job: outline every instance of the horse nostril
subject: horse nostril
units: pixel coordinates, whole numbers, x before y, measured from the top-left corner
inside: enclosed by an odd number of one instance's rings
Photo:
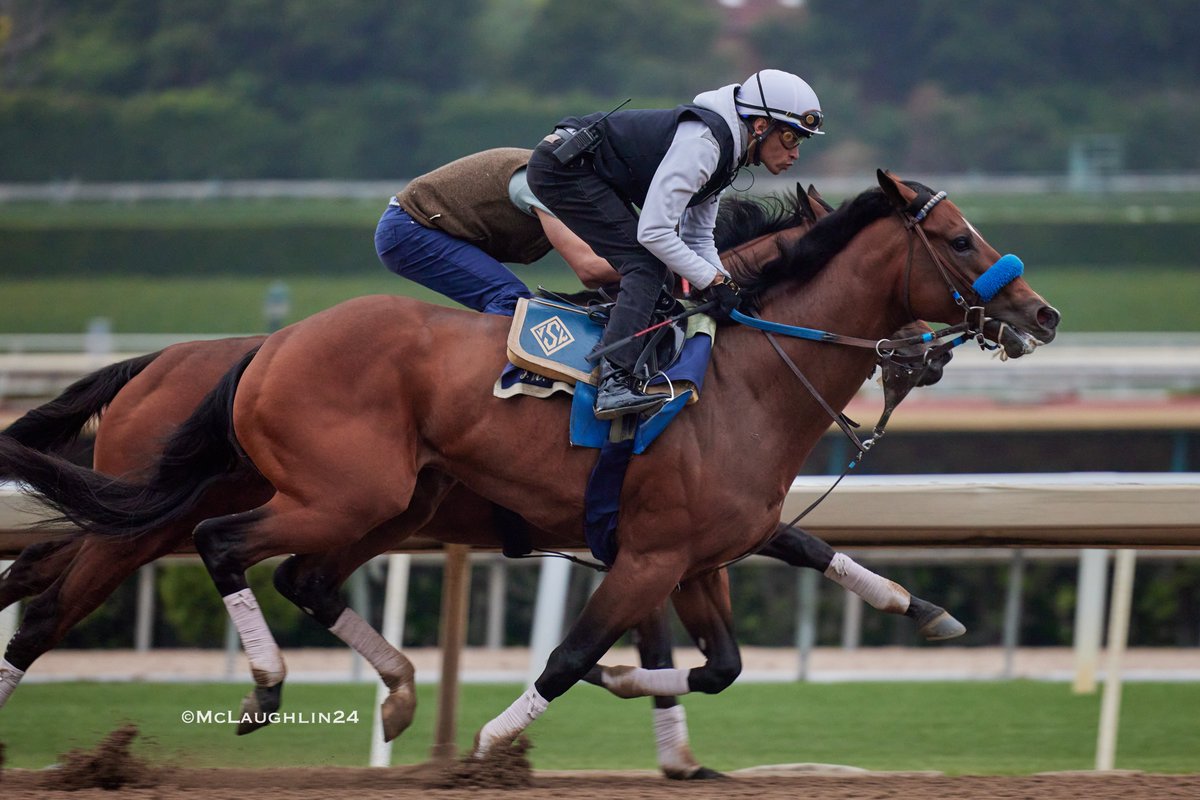
[[[1043,306],[1038,311],[1036,317],[1038,324],[1045,330],[1052,331],[1057,328],[1061,320],[1061,315],[1057,310],[1050,306]]]

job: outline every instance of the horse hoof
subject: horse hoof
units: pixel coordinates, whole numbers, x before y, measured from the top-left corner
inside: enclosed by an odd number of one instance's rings
[[[279,709],[281,702],[282,681],[272,686],[258,686],[243,699],[240,718],[236,733],[240,736],[253,732],[271,723],[271,715]]]
[[[386,697],[381,706],[381,716],[384,741],[389,743],[396,738],[410,726],[415,716],[416,702],[416,696],[411,683],[397,688]]]
[[[703,766],[697,766],[695,769],[681,772],[679,771],[664,771],[665,777],[672,780],[686,781],[705,780],[719,780],[729,778],[726,774],[717,771]]]
[[[946,611],[942,609],[940,613],[920,626],[919,631],[927,641],[938,641],[952,639],[963,635],[966,631],[965,626]]]
[[[915,596],[911,596],[909,607],[904,614],[913,619],[918,627],[918,631],[926,640],[937,641],[955,638],[965,634],[966,627],[941,607]]]

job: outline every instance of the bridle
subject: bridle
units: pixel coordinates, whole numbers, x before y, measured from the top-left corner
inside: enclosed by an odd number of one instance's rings
[[[776,352],[809,393],[856,448],[856,454],[829,488],[790,521],[786,527],[791,529],[821,503],[859,463],[884,434],[887,422],[910,388],[919,382],[933,361],[973,337],[983,347],[992,349],[984,335],[985,307],[1001,289],[1022,273],[1023,267],[1017,256],[1003,256],[973,282],[939,257],[920,225],[934,208],[948,195],[944,192],[919,191],[912,202],[900,212],[905,230],[911,233],[905,273],[905,306],[911,322],[917,319],[911,308],[911,272],[914,259],[914,239],[919,240],[945,282],[953,300],[965,312],[963,321],[934,332],[898,339],[869,340],[763,320],[736,310],[731,313],[732,320],[762,331]],[[892,392],[885,386],[885,407],[869,438],[860,439],[853,429],[854,425],[846,416],[834,410],[781,347],[774,333],[812,341],[874,349],[882,365],[890,361],[903,371],[910,386]],[[915,357],[903,356],[899,352],[902,347],[939,342]],[[954,278],[978,303],[969,305],[956,286]],[[751,555],[753,550],[720,566],[727,567]]]
[[[852,423],[843,415],[833,409],[779,344],[774,334],[818,342],[873,349],[881,363],[890,361],[898,365],[915,385],[933,361],[945,353],[973,338],[985,349],[996,349],[984,336],[985,307],[1003,287],[1022,274],[1023,266],[1016,256],[1006,254],[973,281],[938,255],[920,225],[947,195],[944,191],[933,193],[921,189],[910,204],[899,211],[905,230],[910,234],[904,281],[905,309],[911,322],[917,319],[911,308],[911,276],[914,260],[915,241],[920,241],[947,287],[953,300],[964,312],[963,321],[937,331],[898,339],[871,340],[769,321],[735,310],[730,315],[734,321],[762,331],[780,358],[855,447],[858,452],[832,486],[788,525],[794,525],[820,503],[883,435],[892,413],[907,392],[885,392],[885,407],[870,436],[862,440],[854,431]],[[915,345],[930,345],[918,356],[901,355],[900,350]],[[960,291],[960,285],[976,302],[970,305]],[[918,368],[922,371],[913,377]]]
[[[1002,289],[1023,273],[1023,263],[1013,254],[1003,255],[977,278],[972,280],[951,264],[947,263],[934,249],[921,225],[935,206],[948,196],[944,190],[934,193],[921,189],[908,206],[899,212],[906,230],[913,234],[909,239],[904,281],[905,310],[911,322],[917,319],[911,307],[911,276],[914,260],[915,240],[920,241],[931,261],[946,284],[953,300],[964,312],[964,334],[975,338],[983,349],[996,349],[987,343],[983,329],[986,320],[985,307]],[[976,301],[968,304],[959,287]]]

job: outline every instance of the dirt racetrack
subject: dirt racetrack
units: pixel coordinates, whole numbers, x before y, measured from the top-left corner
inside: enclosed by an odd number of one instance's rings
[[[975,800],[1030,798],[1116,800],[1200,797],[1200,775],[1172,776],[1131,772],[1046,774],[1016,777],[976,776],[949,777],[928,773],[877,773],[826,765],[780,765],[741,770],[723,778],[687,782],[671,781],[654,772],[534,772],[526,756],[530,744],[523,736],[512,747],[495,749],[482,761],[466,758],[441,763],[383,769],[355,768],[199,769],[149,764],[131,753],[130,746],[139,733],[133,724],[112,731],[94,748],[69,751],[53,770],[3,770],[0,750],[0,797],[10,800],[53,798],[122,798],[256,800],[315,800],[319,798],[507,798],[511,800],[602,798],[609,800],[727,799],[768,800],[801,797],[811,800],[842,798],[968,798]]]
[[[1200,798],[1200,775],[1176,776],[1135,773],[1077,773],[1015,777],[950,777],[909,773],[817,774],[800,771],[788,776],[759,776],[736,774],[725,780],[698,782],[670,782],[653,773],[533,773],[531,785],[517,788],[487,788],[473,784],[456,788],[433,788],[437,771],[427,766],[384,769],[348,768],[256,770],[168,770],[159,776],[157,784],[111,791],[96,788],[73,791],[55,790],[55,777],[45,771],[7,770],[0,779],[0,795],[7,800],[58,798],[65,800],[120,800],[124,798],[262,800],[313,800],[323,798],[451,800],[457,798],[523,800],[602,798],[609,800],[769,800],[884,799],[891,800],[960,798],[982,800],[1028,798],[1108,800]]]

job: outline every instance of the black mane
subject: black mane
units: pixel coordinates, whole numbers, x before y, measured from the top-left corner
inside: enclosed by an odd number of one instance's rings
[[[808,218],[798,192],[757,198],[741,197],[722,198],[719,208],[714,233],[715,245],[719,253],[746,243],[766,234],[774,233],[800,225]]]
[[[806,282],[814,277],[866,227],[876,221],[895,212],[894,206],[880,188],[872,188],[844,203],[835,211],[822,219],[804,236],[787,247],[783,258],[763,271],[756,279],[742,282],[744,292],[755,298],[768,288],[787,280]],[[916,181],[904,181],[905,185],[916,191],[932,192],[929,188]]]

